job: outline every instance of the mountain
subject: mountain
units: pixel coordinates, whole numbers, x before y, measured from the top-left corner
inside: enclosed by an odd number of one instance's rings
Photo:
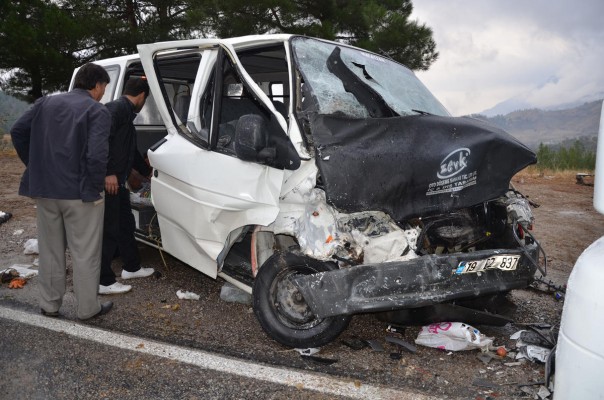
[[[574,139],[590,139],[597,136],[602,105],[602,100],[586,102],[576,107],[558,110],[525,109],[491,117],[480,114],[470,116],[478,119],[483,120],[506,131],[531,148],[537,148],[540,143],[551,145]]]

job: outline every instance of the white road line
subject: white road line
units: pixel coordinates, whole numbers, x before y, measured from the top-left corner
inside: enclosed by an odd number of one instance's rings
[[[132,351],[165,358],[189,364],[202,368],[239,376],[322,393],[353,398],[366,399],[428,400],[433,398],[425,395],[362,384],[362,382],[335,378],[319,374],[299,371],[282,367],[273,367],[216,355],[208,352],[172,345],[128,335],[111,332],[105,330],[84,325],[71,321],[50,318],[39,315],[12,309],[0,306],[0,318],[6,319],[66,334],[78,338],[96,342],[105,345]]]

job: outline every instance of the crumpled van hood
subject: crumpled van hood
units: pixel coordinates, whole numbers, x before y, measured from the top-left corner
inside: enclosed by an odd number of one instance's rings
[[[472,206],[497,197],[505,193],[514,174],[537,161],[535,153],[504,131],[474,119],[466,117],[459,118],[423,115],[390,118],[356,119],[316,114],[311,119],[311,129],[317,156],[316,160],[320,173],[320,178],[329,202],[342,211],[351,213],[370,210],[386,212],[399,222],[414,217],[432,215]]]

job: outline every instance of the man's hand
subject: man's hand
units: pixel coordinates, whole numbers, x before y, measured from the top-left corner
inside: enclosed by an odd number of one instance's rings
[[[105,176],[105,189],[106,193],[113,195],[117,195],[119,186],[118,180],[116,175]]]

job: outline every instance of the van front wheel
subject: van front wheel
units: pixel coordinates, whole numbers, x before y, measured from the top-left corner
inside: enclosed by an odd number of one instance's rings
[[[283,345],[296,348],[320,347],[332,341],[347,327],[351,316],[338,316],[319,319],[314,315],[301,294],[291,280],[295,275],[302,274],[306,275],[332,270],[338,268],[335,264],[322,262],[290,253],[276,253],[263,264],[256,277],[253,288],[253,308],[256,316],[265,332],[272,338]]]

